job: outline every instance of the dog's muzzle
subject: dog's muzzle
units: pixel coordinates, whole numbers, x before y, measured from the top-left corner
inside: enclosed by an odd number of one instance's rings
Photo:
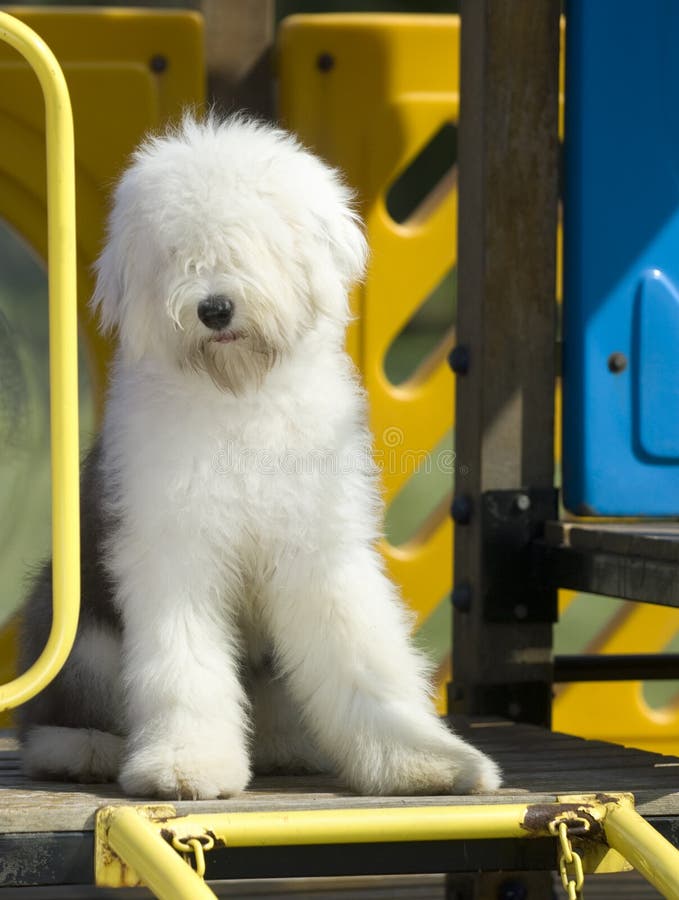
[[[218,331],[227,327],[233,318],[234,304],[229,298],[222,295],[211,295],[199,302],[197,309],[197,316],[204,325],[212,330]]]

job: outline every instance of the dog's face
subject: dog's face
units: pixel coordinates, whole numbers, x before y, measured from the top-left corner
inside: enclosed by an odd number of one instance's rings
[[[118,329],[123,353],[130,359],[152,358],[168,364],[207,373],[220,388],[237,391],[249,382],[258,383],[279,357],[292,352],[303,335],[314,329],[337,340],[347,321],[347,290],[363,273],[367,249],[358,219],[351,207],[351,193],[332,170],[283,132],[239,118],[201,124],[187,118],[177,132],[149,140],[140,148],[118,184],[109,223],[108,242],[99,259],[94,305],[100,309],[103,326]]]

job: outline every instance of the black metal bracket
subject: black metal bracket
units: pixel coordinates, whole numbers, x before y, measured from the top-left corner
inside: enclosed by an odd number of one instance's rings
[[[483,567],[486,583],[483,599],[483,615],[487,622],[555,622],[557,617],[557,595],[553,586],[539,582],[535,576],[532,549],[534,542],[543,536],[545,522],[556,517],[558,508],[558,494],[556,489],[542,489],[529,488],[520,490],[501,490],[484,492],[482,499]]]

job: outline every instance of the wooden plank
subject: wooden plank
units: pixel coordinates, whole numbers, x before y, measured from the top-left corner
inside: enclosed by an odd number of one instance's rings
[[[534,577],[542,584],[611,597],[679,608],[679,588],[678,567],[675,561],[565,546],[553,547],[542,541],[536,541],[532,548],[532,566]]]
[[[9,729],[0,729],[0,753],[12,749],[16,749],[18,745],[13,731]]]
[[[65,833],[5,835],[0,832],[0,887],[4,896],[6,886],[41,884],[68,884],[93,882],[93,834],[84,835],[76,831]]]
[[[46,833],[62,831],[92,831],[94,824],[94,814],[100,806],[148,802],[143,799],[126,798],[117,790],[108,786],[69,786],[57,791],[54,785],[25,783],[0,789],[0,833]],[[411,806],[478,805],[481,801],[479,797],[383,798],[343,795],[317,789],[302,790],[292,779],[286,789],[276,791],[268,787],[265,780],[258,780],[243,794],[229,800],[201,801],[178,801],[173,804],[180,814],[271,810],[366,808],[397,808]],[[528,793],[524,790],[508,789],[494,795],[484,797],[483,801],[491,804],[524,802]],[[541,790],[535,802],[552,802],[555,794]]]
[[[495,757],[505,772],[505,787],[498,794],[467,797],[359,797],[346,790],[337,780],[327,776],[257,778],[246,793],[229,800],[191,802],[183,801],[175,804],[180,813],[286,809],[385,808],[431,805],[468,805],[528,802],[554,802],[560,793],[632,791],[641,805],[655,815],[679,815],[679,758],[667,756],[551,732],[528,725],[473,721],[461,719],[456,721],[457,730]],[[13,765],[0,768],[0,834],[29,834],[92,831],[95,810],[103,805],[146,801],[126,798],[115,785],[82,785],[32,782],[18,773],[17,742],[5,734],[0,759]]]
[[[578,549],[604,552],[674,562],[679,566],[679,523],[675,522],[599,523],[548,522],[545,531],[545,542],[552,546],[566,546]]]
[[[438,874],[410,876],[363,876],[335,878],[257,879],[229,881],[211,885],[219,897],[248,898],[282,898],[313,897],[325,900],[341,900],[346,897],[355,900],[442,900],[452,895],[446,894],[444,876]],[[588,900],[658,900],[661,895],[636,872],[626,872],[588,877],[586,887]],[[3,893],[5,900],[93,900],[92,887],[79,885],[51,886],[16,889],[6,888]],[[495,877],[489,897],[498,897],[498,887],[506,882],[524,884],[527,872],[505,873]],[[473,897],[472,876],[456,876],[457,897]],[[537,897],[564,896],[559,877],[554,874],[554,891],[546,889],[527,895]],[[124,900],[148,900],[149,894],[143,889],[125,889]],[[120,891],[100,889],[96,895],[104,900],[115,900]]]
[[[535,577],[541,581],[555,586],[620,598],[677,607],[679,602],[679,523],[660,522],[612,523],[552,522],[547,523],[543,541],[538,542],[533,549],[533,566]]]
[[[215,848],[206,855],[206,879],[312,877],[389,874],[413,874],[447,872],[477,872],[481,870],[553,870],[555,863],[555,844],[552,838],[531,839],[434,841],[271,847],[235,847]],[[91,883],[93,879],[93,841],[91,833],[70,832],[46,836],[34,834],[16,835],[0,835],[0,887],[33,880],[45,883]],[[19,868],[12,865],[13,859],[19,861]]]
[[[459,167],[458,342],[469,349],[469,372],[458,375],[456,386],[456,495],[466,494],[472,511],[468,524],[455,525],[455,584],[469,586],[472,600],[467,611],[454,611],[454,685],[450,691],[451,709],[478,713],[493,712],[515,718],[548,724],[551,702],[551,624],[522,620],[518,603],[515,622],[490,622],[484,612],[489,579],[483,560],[482,496],[488,491],[529,488],[548,491],[553,485],[553,416],[555,312],[555,241],[558,191],[557,142],[559,26],[560,3],[556,0],[461,0],[461,102],[459,133]],[[533,591],[526,572],[525,593]]]
[[[274,897],[321,897],[325,900],[337,900],[348,897],[354,900],[444,900],[443,875],[421,875],[417,876],[362,876],[337,879],[318,878],[238,880],[211,886],[219,897],[258,898],[269,900]],[[54,885],[46,888],[22,888],[19,894],[7,888],[2,900],[14,900],[93,900],[94,896],[102,900],[149,900],[150,894],[144,889],[126,889],[122,894],[118,888],[107,891],[100,889],[93,895],[91,887],[71,885],[61,887]]]

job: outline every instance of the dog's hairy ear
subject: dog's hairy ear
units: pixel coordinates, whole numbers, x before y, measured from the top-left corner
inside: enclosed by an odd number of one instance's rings
[[[102,331],[106,333],[111,333],[119,326],[124,292],[124,276],[122,268],[124,254],[120,246],[120,240],[115,238],[111,235],[94,266],[96,277],[95,289],[90,302],[90,307],[94,313],[98,314]]]
[[[368,247],[361,219],[355,208],[355,194],[346,184],[338,170],[330,170],[330,178],[334,202],[329,202],[317,213],[321,221],[321,234],[328,242],[333,261],[346,289],[350,288],[364,277],[368,256]]]
[[[331,173],[332,194],[315,212],[317,226],[314,231],[313,254],[310,276],[311,288],[316,307],[327,316],[346,323],[348,317],[348,291],[364,278],[368,256],[368,246],[361,219],[353,206],[353,193],[340,179],[336,172]],[[332,279],[329,273],[336,273]]]
[[[359,216],[350,205],[347,198],[346,202],[342,204],[341,212],[326,224],[326,230],[334,262],[346,288],[350,288],[364,277],[368,255],[368,245],[364,234],[362,221]]]
[[[102,331],[109,333],[121,327],[125,311],[131,278],[130,269],[138,255],[134,253],[134,240],[136,229],[135,196],[137,192],[135,187],[136,165],[124,173],[116,186],[113,196],[113,203],[107,223],[107,239],[104,247],[94,266],[96,277],[95,290],[90,302],[91,309],[99,315]]]
[[[147,246],[140,231],[138,210],[135,201],[137,190],[135,179],[136,170],[133,168],[123,175],[115,190],[113,206],[109,217],[106,243],[94,266],[96,277],[95,288],[89,306],[99,318],[101,331],[106,334],[117,333],[128,354],[140,358],[144,350],[144,342],[152,327],[152,309],[144,300],[141,292],[150,264],[149,252],[140,253],[138,248]]]

